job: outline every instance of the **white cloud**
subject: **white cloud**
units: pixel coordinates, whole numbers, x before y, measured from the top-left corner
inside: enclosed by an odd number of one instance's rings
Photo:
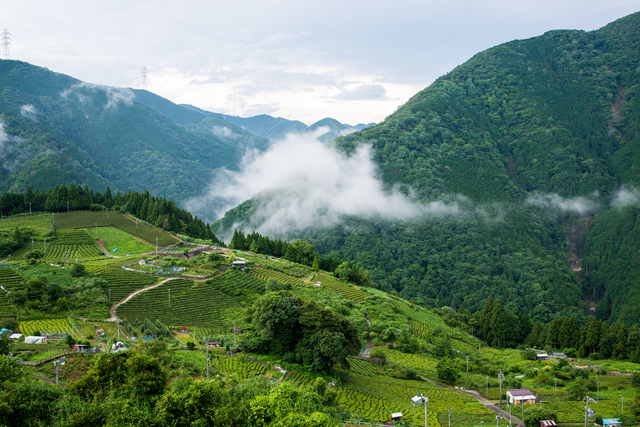
[[[565,212],[572,212],[582,215],[593,212],[600,204],[591,198],[582,197],[568,198],[564,198],[556,194],[547,194],[537,193],[527,198],[525,204],[540,205],[547,208],[556,209]]]
[[[111,109],[117,107],[119,103],[127,106],[131,106],[135,97],[134,92],[128,88],[122,88],[99,85],[83,82],[71,87],[61,92],[60,96],[66,100],[69,96],[75,96],[81,104],[87,104],[90,100],[86,93],[87,92],[104,91],[107,96],[107,102],[104,107],[106,109]]]
[[[186,208],[202,217],[208,206],[215,205],[214,214],[216,218],[220,217],[229,209],[254,196],[260,200],[260,204],[251,221],[260,224],[259,231],[271,235],[282,235],[286,230],[322,227],[338,224],[344,215],[395,220],[405,220],[426,215],[450,215],[462,212],[457,202],[446,203],[439,201],[426,204],[415,203],[396,189],[386,191],[377,176],[376,166],[372,160],[371,148],[367,145],[362,146],[349,158],[330,145],[325,145],[315,139],[324,131],[320,129],[312,134],[291,134],[285,139],[274,144],[264,153],[252,152],[246,156],[239,172],[221,170],[214,179],[205,197],[189,201]]]
[[[2,167],[6,169],[10,173],[12,173],[21,166],[24,160],[25,156],[20,150],[20,148],[24,140],[17,136],[8,135],[4,128],[4,122],[0,121],[0,160],[2,163]]]
[[[26,104],[21,107],[20,112],[23,117],[27,117],[31,119],[32,120],[37,121],[37,115],[38,113],[34,106],[30,104]]]
[[[614,192],[613,196],[614,196],[611,204],[615,207],[620,209],[629,206],[637,205],[640,201],[640,192],[633,186],[628,187],[623,185],[621,188]]]
[[[236,134],[230,129],[225,126],[222,126],[214,125],[211,130],[212,134],[218,137],[229,138],[237,138],[240,136]]]

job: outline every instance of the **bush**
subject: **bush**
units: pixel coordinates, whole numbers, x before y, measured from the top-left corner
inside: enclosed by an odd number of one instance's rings
[[[556,413],[551,410],[544,407],[542,408],[538,407],[534,407],[527,411],[523,419],[525,427],[539,427],[541,421],[546,420],[552,420],[557,422],[558,417]]]
[[[194,350],[196,346],[194,342],[189,341],[189,342],[186,343],[186,346],[188,350],[192,351]]]
[[[521,357],[526,360],[531,360],[533,361],[537,360],[537,355],[535,351],[531,349],[528,349],[521,352]]]
[[[453,384],[460,378],[460,374],[457,369],[453,361],[449,358],[443,358],[437,364],[436,368],[438,379],[447,384]]]

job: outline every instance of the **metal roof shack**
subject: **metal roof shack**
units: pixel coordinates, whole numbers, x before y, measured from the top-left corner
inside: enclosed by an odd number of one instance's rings
[[[621,426],[621,421],[617,418],[606,418],[608,419],[603,419],[603,426],[606,427],[614,427]]]
[[[517,389],[515,390],[509,390],[506,392],[508,400],[510,404],[522,405],[527,404],[536,404],[536,398],[534,394],[528,389]]]
[[[556,422],[553,420],[542,420],[544,421],[540,421],[540,427],[554,427],[556,426]]]

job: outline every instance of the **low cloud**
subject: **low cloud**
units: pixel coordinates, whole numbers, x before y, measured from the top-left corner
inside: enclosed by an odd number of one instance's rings
[[[225,126],[220,126],[214,125],[211,129],[211,133],[215,136],[223,138],[238,138],[239,136],[240,135],[236,134],[230,129]]]
[[[3,168],[12,173],[18,169],[24,163],[24,156],[20,147],[24,141],[22,138],[15,136],[8,135],[4,128],[4,122],[0,121],[0,159]]]
[[[556,194],[547,194],[537,193],[527,199],[525,203],[532,205],[539,205],[547,208],[559,210],[563,212],[572,212],[580,215],[584,215],[594,211],[600,204],[592,198],[581,197],[571,198],[564,198]]]
[[[344,216],[398,220],[406,220],[427,215],[454,215],[462,212],[457,201],[447,202],[438,201],[426,204],[416,203],[396,189],[386,191],[382,182],[377,177],[377,168],[372,159],[371,147],[367,145],[360,146],[354,154],[348,157],[331,146],[324,145],[316,139],[322,130],[313,133],[288,135],[285,139],[274,144],[264,153],[251,152],[245,157],[239,171],[220,170],[204,198],[193,199],[187,203],[187,208],[200,216],[213,206],[208,216],[221,217],[227,210],[252,197],[260,201],[251,219],[252,224],[259,224],[258,231],[272,236],[283,235],[288,231],[331,226],[340,223]]]
[[[623,186],[613,193],[613,198],[611,204],[614,207],[621,209],[625,207],[632,206],[636,205],[640,203],[640,192],[636,188],[632,186],[628,187],[627,186]]]
[[[60,94],[63,99],[67,99],[71,96],[76,98],[81,104],[86,104],[91,100],[86,94],[100,90],[100,91],[104,91],[107,96],[107,102],[104,107],[104,109],[109,109],[116,108],[120,104],[127,106],[132,106],[135,95],[131,89],[127,88],[122,88],[92,84],[83,82],[73,86],[67,89]]]
[[[32,120],[37,121],[37,111],[34,106],[30,104],[26,104],[21,107],[20,112],[23,117],[26,117],[31,119]]]

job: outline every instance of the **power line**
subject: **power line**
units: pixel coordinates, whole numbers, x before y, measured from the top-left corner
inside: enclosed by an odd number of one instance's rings
[[[11,37],[8,29],[4,29],[2,33],[3,56],[3,59],[10,59],[10,51],[9,49]]]
[[[143,67],[142,70],[142,85],[144,90],[147,90],[147,79],[148,71],[146,67]]]

